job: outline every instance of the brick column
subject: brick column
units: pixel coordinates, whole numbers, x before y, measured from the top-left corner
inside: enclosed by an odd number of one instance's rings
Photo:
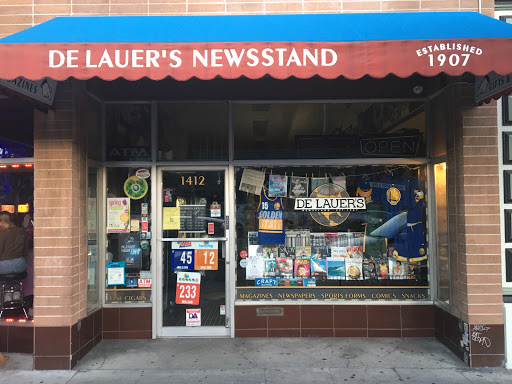
[[[450,110],[457,111],[450,118],[450,128],[447,140],[447,172],[449,216],[451,290],[450,314],[438,314],[437,335],[445,342],[469,364],[474,367],[485,366],[501,366],[504,360],[504,330],[501,265],[501,251],[500,226],[497,127],[497,116],[496,103],[472,108],[460,108],[460,101],[465,96],[455,91],[450,99],[454,104]],[[461,349],[459,343],[469,338],[468,344]]]
[[[72,350],[72,327],[86,315],[86,199],[86,152],[84,136],[74,122],[73,89],[71,81],[58,84],[54,110],[47,113],[35,111],[34,156],[34,314],[35,323],[34,352],[36,369],[70,369]]]
[[[499,166],[497,116],[496,101],[491,104],[463,111],[461,150],[463,154],[458,170],[463,180],[463,188],[464,202],[460,214],[464,216],[464,225],[460,234],[464,246],[458,260],[459,280],[460,316],[469,326],[471,366],[500,366],[504,360],[504,325],[502,287],[499,188]]]

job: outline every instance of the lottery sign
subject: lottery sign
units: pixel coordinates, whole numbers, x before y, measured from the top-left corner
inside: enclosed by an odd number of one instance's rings
[[[192,242],[188,241],[179,241],[175,242],[172,242],[172,268],[175,270],[194,270],[194,258],[195,252],[194,247]]]
[[[199,305],[200,288],[200,284],[201,274],[198,272],[178,272],[177,276],[176,295],[176,304],[182,304]]]
[[[172,243],[172,268],[175,270],[218,270],[218,242],[209,241],[203,242],[180,241]]]
[[[218,270],[218,242],[197,242],[195,251],[195,255],[194,270]]]

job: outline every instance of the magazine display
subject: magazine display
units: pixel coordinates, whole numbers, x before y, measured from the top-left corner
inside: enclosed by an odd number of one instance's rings
[[[325,280],[327,277],[327,259],[325,258],[311,258],[310,263],[311,261],[311,277],[316,279],[317,280]]]
[[[363,262],[363,276],[364,280],[378,280],[378,271],[374,260],[368,259],[364,259]]]
[[[246,273],[246,280],[253,280],[257,278],[263,278],[265,269],[265,260],[263,257],[255,256],[250,256],[247,258]]]
[[[346,258],[345,261],[346,276],[346,280],[362,280],[363,278],[362,267],[362,259],[360,258]]]
[[[290,182],[290,198],[304,198],[308,197],[308,179],[305,177],[293,177],[292,175]]]
[[[281,258],[295,258],[296,252],[296,248],[294,247],[283,246],[279,246],[278,251],[278,256]]]
[[[331,257],[326,259],[327,267],[327,280],[345,280],[345,257]]]
[[[294,274],[296,278],[309,278],[310,276],[310,259],[308,258],[297,258],[295,259],[294,270]]]
[[[343,258],[348,256],[348,252],[347,247],[340,247],[336,246],[338,247],[331,247],[331,257],[340,258],[338,257],[343,257]]]
[[[363,258],[363,247],[361,246],[351,246],[347,247],[347,256],[348,258],[361,259]]]
[[[305,247],[297,247],[295,253],[297,258],[310,258],[311,256],[311,247],[309,246]]]
[[[277,265],[276,259],[266,259],[265,262],[265,272],[264,277],[267,278],[272,278],[277,276],[278,275],[277,268],[276,263]]]
[[[282,278],[291,278],[293,277],[294,269],[294,261],[292,257],[280,257],[276,259],[277,269],[278,276]]]
[[[326,171],[303,166],[262,168],[256,171],[266,174],[262,187],[268,195],[258,196],[247,192],[237,193],[236,227],[238,243],[237,283],[241,288],[258,287],[258,291],[245,291],[242,299],[271,300],[335,300],[356,299],[385,300],[390,289],[397,289],[390,297],[395,299],[430,297],[429,290],[426,249],[421,236],[427,232],[422,228],[426,221],[423,203],[425,196],[419,185],[419,179],[424,187],[426,176],[413,167],[400,169],[395,175],[396,167],[353,165]],[[261,222],[267,220],[272,223],[272,215],[279,215],[279,223],[261,228]],[[296,288],[317,287],[301,294]],[[259,187],[260,181],[255,179],[252,185]],[[278,289],[291,287],[295,290]],[[278,236],[280,241],[271,241]],[[260,215],[268,213],[268,218]]]

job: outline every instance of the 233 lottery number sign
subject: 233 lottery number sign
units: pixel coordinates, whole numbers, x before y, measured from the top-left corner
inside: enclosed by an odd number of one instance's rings
[[[201,274],[198,272],[178,272],[177,277],[176,293],[176,297],[175,301],[177,305],[178,304],[199,305],[200,290],[200,286]]]

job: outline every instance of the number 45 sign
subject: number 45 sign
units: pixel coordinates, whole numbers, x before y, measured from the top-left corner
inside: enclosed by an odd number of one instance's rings
[[[176,297],[175,304],[182,304],[199,305],[200,285],[201,273],[197,272],[178,272],[177,276]]]
[[[185,241],[181,242],[172,242],[172,268],[176,270],[218,270],[218,242],[211,241],[201,242],[190,242]]]

